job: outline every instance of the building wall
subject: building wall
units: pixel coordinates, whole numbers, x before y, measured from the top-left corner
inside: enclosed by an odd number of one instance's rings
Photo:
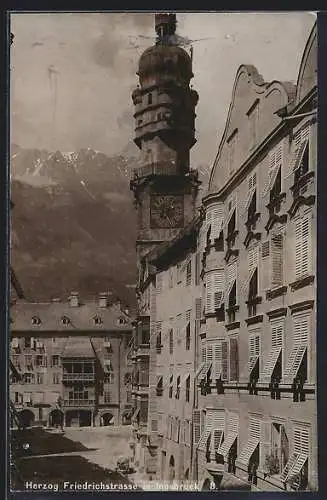
[[[71,330],[68,325],[65,332],[61,331],[58,325],[58,331],[48,331],[45,314],[41,307],[42,325],[28,326],[32,319],[30,315],[30,303],[25,307],[20,303],[18,315],[12,310],[13,315],[19,324],[14,321],[11,336],[10,356],[14,365],[22,376],[22,380],[18,380],[12,377],[10,389],[10,396],[18,412],[25,410],[32,412],[32,421],[46,426],[52,426],[51,411],[58,410],[63,413],[66,418],[71,411],[82,410],[91,412],[90,425],[119,424],[123,422],[123,411],[131,407],[130,389],[125,374],[131,372],[130,366],[127,362],[128,345],[130,341],[132,332],[124,324],[124,331],[93,331]],[[78,387],[73,381],[69,382],[64,380],[65,364],[70,361],[75,362],[81,361],[94,363],[94,381],[85,381],[81,375],[80,381],[87,394],[88,401],[79,402],[71,400],[71,392]],[[78,345],[86,340],[89,348],[86,353],[73,352],[65,353],[68,345]],[[53,319],[57,304],[53,304],[53,309],[52,313],[47,312],[47,317]],[[106,375],[106,362],[110,363],[110,374]],[[42,366],[38,366],[38,360],[41,355]],[[63,423],[69,425],[67,418]],[[33,305],[33,310],[37,309],[37,305]],[[60,324],[60,313],[57,320]]]
[[[227,356],[220,361],[220,372],[225,371],[224,393],[218,395],[214,380],[210,380],[211,394],[206,394],[198,388],[198,409],[203,410],[225,410],[224,431],[226,440],[229,411],[239,415],[239,428],[237,442],[237,457],[248,446],[250,417],[260,420],[259,462],[257,488],[270,490],[289,489],[287,482],[267,474],[266,456],[271,453],[274,424],[283,424],[289,443],[289,457],[297,448],[295,432],[300,428],[307,434],[304,454],[308,456],[308,481],[310,489],[317,489],[316,365],[316,290],[315,285],[316,263],[316,191],[315,176],[317,159],[316,152],[317,122],[314,114],[289,120],[288,126],[279,127],[272,108],[259,107],[258,128],[265,138],[269,130],[278,130],[265,145],[260,144],[249,161],[249,132],[244,112],[253,96],[246,88],[248,82],[241,85],[237,76],[235,96],[226,128],[234,129],[237,120],[238,138],[234,155],[236,166],[234,180],[227,180],[224,151],[228,149],[227,133],[223,138],[212,174],[208,197],[204,200],[205,212],[199,244],[202,253],[206,247],[203,263],[204,282],[203,299],[205,305],[210,283],[208,276],[215,270],[222,270],[223,282],[215,288],[224,290],[225,315],[209,314],[205,309],[201,327],[198,366],[203,361],[201,354],[204,347],[208,357],[208,347],[227,341]],[[295,346],[294,332],[300,315],[308,315],[307,346],[307,372],[303,389],[303,401],[294,401],[293,380],[304,366],[287,377],[288,364]],[[232,199],[236,212],[236,238],[232,250],[238,250],[237,254],[228,256],[226,245],[218,251],[205,241],[209,225],[220,224],[219,218],[223,218],[222,227],[225,239],[228,232],[229,213],[228,206]],[[267,372],[272,356],[273,345],[272,330],[278,321],[282,329],[282,377],[279,383],[280,400],[273,399],[269,386],[272,380],[271,370]],[[270,205],[269,170],[271,155],[279,146],[282,150],[281,169],[281,203],[274,215]],[[297,185],[294,169],[299,135],[308,126],[308,170]],[[260,336],[259,378],[254,394],[250,394],[249,362],[251,337],[253,333]],[[249,286],[249,256],[257,247],[258,301],[255,312],[248,310]],[[238,307],[232,322],[228,317],[228,263],[237,263],[236,286],[236,303]],[[257,215],[252,237],[247,226],[249,181],[256,172]],[[282,235],[283,245],[279,258],[273,261],[266,257],[265,244],[276,234]],[[307,102],[297,102],[297,113],[309,113],[314,107],[314,88],[315,76],[310,76],[311,87],[306,89],[305,98],[310,91],[313,97]],[[197,451],[198,456],[197,478],[204,483],[212,466],[203,467],[203,456]],[[313,53],[304,59],[309,67],[300,69],[300,74],[309,76],[315,69]],[[236,476],[248,481],[248,462],[244,464],[236,462]],[[299,220],[308,216],[305,231],[309,231],[302,242],[298,237]],[[210,221],[206,215],[214,209],[220,214]],[[278,280],[268,274],[277,265]],[[231,351],[231,339],[237,342],[237,351]],[[215,365],[215,354],[206,362]],[[219,469],[212,477],[223,474]],[[314,46],[311,34],[309,46]],[[302,270],[298,265],[302,256]],[[235,364],[239,366],[235,377]],[[269,123],[266,128],[260,123]],[[207,430],[204,423],[202,431]]]

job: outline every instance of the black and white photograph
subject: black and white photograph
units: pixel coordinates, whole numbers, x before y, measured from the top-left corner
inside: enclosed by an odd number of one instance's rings
[[[8,360],[9,394],[10,488],[11,492],[198,491],[302,492],[318,490],[317,373],[316,351],[317,259],[317,13],[307,11],[271,12],[108,12],[13,11],[9,12],[9,66],[10,286]]]

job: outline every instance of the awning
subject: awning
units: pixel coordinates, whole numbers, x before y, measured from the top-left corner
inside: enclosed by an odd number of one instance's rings
[[[238,436],[238,434],[234,432],[233,433],[229,433],[227,434],[223,443],[218,449],[217,452],[220,454],[226,459],[229,452],[231,448]]]
[[[289,459],[284,469],[281,474],[280,479],[284,482],[290,482],[300,472],[308,458],[309,457],[305,454],[293,453]]]
[[[249,461],[257,447],[259,446],[259,439],[254,438],[250,438],[247,442],[240,455],[237,459],[237,461],[242,463],[247,466],[248,466]]]
[[[293,348],[289,357],[287,365],[285,369],[284,376],[285,380],[289,379],[292,381],[297,375],[299,369],[301,365],[304,355],[306,351],[307,347],[303,345],[301,345]]]
[[[262,375],[262,381],[266,382],[270,382],[273,372],[281,352],[281,348],[275,348],[270,351],[270,353],[267,361],[265,364]]]

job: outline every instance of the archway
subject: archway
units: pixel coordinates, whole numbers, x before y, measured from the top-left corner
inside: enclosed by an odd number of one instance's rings
[[[63,427],[64,419],[64,415],[62,411],[58,409],[55,409],[51,411],[49,415],[49,423],[50,427]]]
[[[101,419],[101,425],[106,426],[113,425],[114,423],[114,419],[113,414],[112,414],[109,412],[102,414]]]
[[[174,481],[175,477],[175,461],[173,456],[171,456],[169,462],[169,481]]]
[[[22,410],[19,414],[19,417],[21,425],[25,428],[28,427],[30,427],[35,420],[35,418],[34,414],[31,410],[25,409],[26,410]]]

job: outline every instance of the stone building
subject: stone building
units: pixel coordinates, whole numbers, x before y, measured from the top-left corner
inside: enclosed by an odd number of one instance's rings
[[[127,354],[132,333],[131,318],[118,304],[108,305],[108,298],[106,294],[102,294],[97,301],[81,302],[77,293],[72,293],[67,303],[56,301],[49,303],[34,303],[18,300],[11,308],[11,331],[10,354],[11,363],[22,376],[18,379],[13,371],[10,389],[10,399],[22,424],[28,426],[35,424],[49,426],[79,426],[120,424],[129,422],[131,415],[131,394],[128,386],[132,368],[128,365]]]
[[[140,310],[144,310],[150,330],[147,339],[147,412],[143,416],[142,466],[149,477],[180,480],[186,478],[197,480],[202,488],[269,490],[317,490],[316,359],[316,243],[317,29],[314,25],[303,55],[296,85],[288,82],[265,82],[254,66],[242,65],[237,72],[225,128],[211,174],[208,191],[204,198],[199,220],[193,207],[193,220],[177,233],[166,234],[167,243],[148,228],[148,235],[153,234],[152,245],[143,246],[138,262],[140,277],[138,292]],[[186,401],[186,382],[190,374],[190,401]],[[195,270],[194,281],[190,285],[188,266]],[[185,345],[190,333],[191,341],[189,353]],[[140,210],[149,214],[149,205],[141,206]]]
[[[305,48],[296,85],[280,82],[266,83],[253,66],[241,66],[237,73],[225,129],[211,173],[208,193],[203,200],[204,218],[200,243],[202,258],[204,310],[200,333],[202,368],[199,373],[197,384],[200,395],[193,419],[196,449],[196,476],[199,482],[216,480],[219,485],[223,470],[252,484],[252,490],[317,489],[316,362],[316,290],[315,286],[316,264],[316,226],[317,52],[317,35],[315,26]]]

